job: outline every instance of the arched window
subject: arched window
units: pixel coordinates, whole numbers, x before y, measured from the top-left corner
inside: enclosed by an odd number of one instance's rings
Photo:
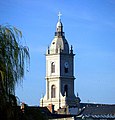
[[[53,85],[51,87],[51,98],[55,98],[56,96],[56,87],[57,86]]]
[[[55,63],[53,61],[51,64],[51,73],[55,73]]]
[[[64,93],[66,96],[67,98],[68,96],[68,85],[65,85],[64,88]]]

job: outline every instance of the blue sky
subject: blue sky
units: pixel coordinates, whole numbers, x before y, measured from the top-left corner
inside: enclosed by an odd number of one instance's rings
[[[115,0],[54,0],[0,0],[0,24],[4,24],[8,23],[16,27],[21,30],[23,34],[23,38],[26,42],[26,44],[30,50],[31,61],[30,59],[30,72],[26,74],[24,80],[22,84],[16,86],[16,94],[21,100],[29,105],[39,105],[39,101],[42,95],[45,94],[45,54],[47,47],[53,39],[57,21],[58,17],[57,15],[59,11],[64,15],[60,16],[64,27],[64,31],[69,44],[73,45],[74,53],[76,54],[74,62],[75,62],[75,72],[74,74],[76,78],[75,83],[75,95],[78,92],[82,102],[104,103],[108,103],[113,104],[115,103],[115,46]]]

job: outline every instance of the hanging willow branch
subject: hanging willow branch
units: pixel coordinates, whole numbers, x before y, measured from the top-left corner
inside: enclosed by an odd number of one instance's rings
[[[30,60],[29,51],[28,47],[24,46],[21,45],[21,41],[22,35],[21,31],[20,31],[16,28],[12,26],[7,25],[5,26],[0,26],[0,88],[2,88],[5,93],[9,94],[13,94],[15,89],[15,85],[21,80],[23,79],[25,70],[25,65],[28,65]]]

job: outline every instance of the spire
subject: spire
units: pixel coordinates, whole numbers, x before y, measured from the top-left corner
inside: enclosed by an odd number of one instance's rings
[[[65,35],[63,31],[63,26],[61,20],[61,18],[60,18],[62,14],[59,12],[58,17],[58,21],[56,26],[56,30],[54,38],[49,49],[49,54],[65,53],[67,53],[68,55],[69,51],[69,45],[65,37]]]
[[[58,21],[56,27],[56,36],[63,36],[64,35],[62,22],[61,21],[61,15],[62,15],[59,11],[58,16]]]

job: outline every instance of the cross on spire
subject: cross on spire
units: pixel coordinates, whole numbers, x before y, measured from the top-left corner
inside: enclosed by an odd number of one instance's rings
[[[58,20],[60,20],[62,14],[59,12],[58,15]]]

